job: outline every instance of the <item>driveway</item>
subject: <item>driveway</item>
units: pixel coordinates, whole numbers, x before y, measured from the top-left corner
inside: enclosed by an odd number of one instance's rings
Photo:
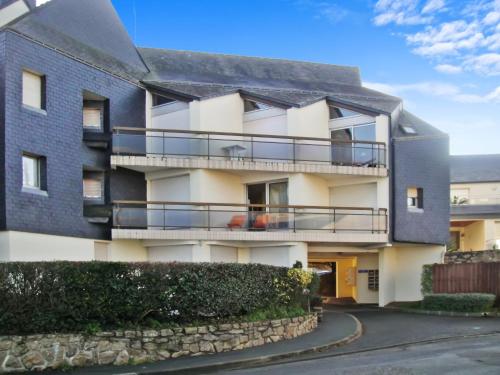
[[[442,341],[430,344],[423,344],[352,354],[347,354],[335,357],[292,362],[258,368],[228,372],[223,374],[242,375],[292,375],[321,374],[364,375],[373,374],[382,375],[437,374],[435,375],[452,374],[496,375],[500,373],[500,334],[490,336],[456,339],[448,341]]]
[[[489,364],[481,372],[467,371],[460,373],[500,373],[499,360],[494,358],[500,358],[500,333],[500,318],[470,318],[431,316],[397,312],[371,307],[358,307],[337,307],[332,310],[347,312],[357,317],[363,323],[364,333],[362,337],[349,345],[316,354],[312,354],[276,362],[269,366],[252,369],[220,373],[249,374],[314,374],[319,373],[374,374],[422,374],[447,373],[432,370],[432,366],[427,368],[427,364],[436,365],[434,358],[443,366],[451,365],[449,356],[459,356],[461,360],[453,359],[456,365],[450,367],[454,371],[468,368],[463,362],[469,357],[470,364],[475,363],[472,356],[485,363],[491,362],[495,364],[494,371],[490,372]],[[401,358],[413,365],[406,369],[397,361]],[[381,370],[376,366],[384,364]],[[445,371],[445,366],[439,368]]]

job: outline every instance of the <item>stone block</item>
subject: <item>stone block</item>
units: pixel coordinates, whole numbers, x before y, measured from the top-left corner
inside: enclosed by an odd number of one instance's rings
[[[98,353],[98,364],[101,365],[107,365],[111,364],[116,360],[117,356],[118,353],[114,351],[106,351]]]
[[[188,327],[184,328],[185,335],[186,334],[188,335],[195,334],[198,332],[198,328],[196,327]]]
[[[94,364],[94,359],[93,352],[89,351],[82,351],[78,353],[72,358],[71,357],[70,364],[73,366],[78,367],[89,366],[93,364]]]
[[[174,331],[170,329],[162,329],[160,332],[161,336],[165,337],[169,336],[173,336],[174,335]]]
[[[116,358],[113,364],[119,366],[128,364],[130,358],[128,353],[126,350],[122,350],[116,357]]]
[[[44,358],[40,352],[36,351],[31,351],[27,353],[22,357],[22,362],[27,369],[30,370],[37,369],[41,369],[45,368],[46,362]]]

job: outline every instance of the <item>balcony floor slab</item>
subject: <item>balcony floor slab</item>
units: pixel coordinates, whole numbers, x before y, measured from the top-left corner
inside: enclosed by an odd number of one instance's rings
[[[111,166],[128,168],[144,172],[168,168],[191,169],[206,169],[231,170],[273,172],[294,173],[311,173],[328,174],[351,175],[379,177],[387,177],[388,173],[387,168],[335,165],[324,163],[287,163],[272,161],[259,161],[216,159],[194,158],[161,157],[155,156],[133,156],[113,155],[111,158]]]
[[[192,240],[245,241],[268,241],[272,242],[277,241],[281,242],[285,241],[302,242],[331,243],[386,243],[388,240],[388,235],[384,233],[354,232],[324,232],[312,231],[308,232],[266,231],[259,232],[237,231],[221,231],[215,230],[211,231],[201,230],[163,230],[141,229],[112,229],[112,239],[160,240]]]

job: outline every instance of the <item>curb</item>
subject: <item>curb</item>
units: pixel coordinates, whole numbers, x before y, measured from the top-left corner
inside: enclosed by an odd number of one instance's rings
[[[181,374],[191,374],[202,373],[208,371],[214,371],[232,368],[233,369],[253,366],[265,364],[273,361],[285,359],[301,355],[324,351],[336,347],[348,344],[359,338],[363,332],[362,324],[355,316],[345,313],[355,321],[356,325],[356,329],[354,333],[339,340],[323,345],[312,347],[306,349],[285,353],[266,356],[261,356],[247,359],[214,363],[207,365],[194,366],[182,368],[145,371],[139,371],[131,373],[127,373],[127,375],[166,374],[170,373]]]
[[[486,318],[500,318],[500,313],[494,312],[474,312],[470,313],[464,312],[439,311],[414,309],[407,308],[387,307],[383,308],[392,311],[396,311],[406,313],[411,313],[423,315],[443,316],[448,317],[464,317],[477,318],[481,317]]]

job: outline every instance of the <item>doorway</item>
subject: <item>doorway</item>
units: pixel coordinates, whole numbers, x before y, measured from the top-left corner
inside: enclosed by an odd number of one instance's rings
[[[330,262],[328,263],[310,263],[309,267],[314,269],[317,273],[320,279],[319,294],[323,297],[337,298],[337,262]]]

